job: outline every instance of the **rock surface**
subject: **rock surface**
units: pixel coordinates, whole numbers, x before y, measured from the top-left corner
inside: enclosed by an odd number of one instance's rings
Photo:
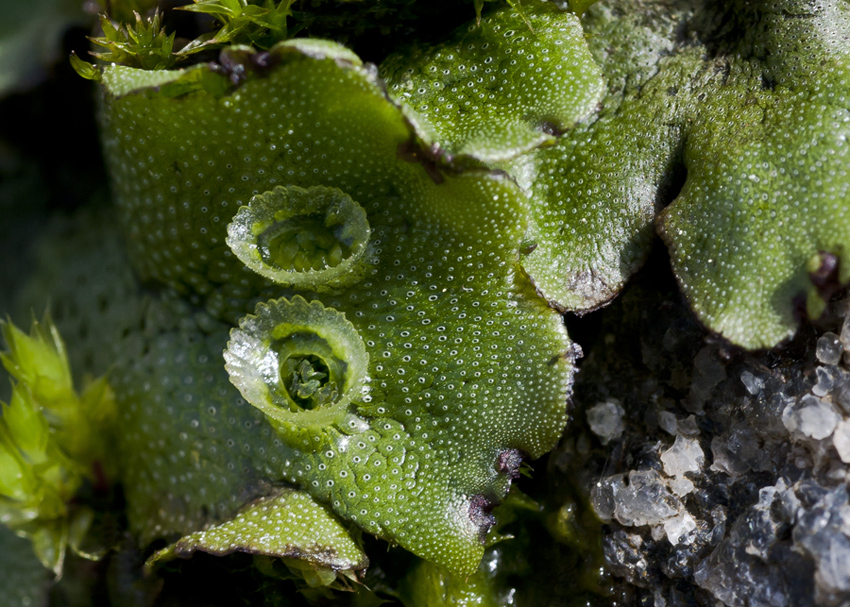
[[[670,284],[659,292],[650,267],[603,316],[601,334],[582,365],[576,389],[575,418],[589,423],[570,431],[552,461],[581,487],[602,522],[605,569],[614,576],[614,604],[766,606],[840,606],[850,601],[850,464],[850,377],[845,346],[838,336],[850,307],[850,299],[835,299],[820,325],[807,327],[793,342],[767,353],[744,353],[706,334],[689,314]],[[600,403],[622,402],[622,433],[613,438],[607,426],[594,422]]]

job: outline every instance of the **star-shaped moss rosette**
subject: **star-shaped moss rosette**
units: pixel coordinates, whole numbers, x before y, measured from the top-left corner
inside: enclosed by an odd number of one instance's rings
[[[300,486],[344,518],[456,573],[472,572],[480,560],[493,506],[504,496],[524,454],[537,458],[554,446],[566,421],[566,399],[573,371],[573,351],[559,315],[538,297],[516,264],[528,210],[525,194],[504,173],[480,169],[459,170],[430,157],[407,114],[387,97],[374,74],[346,49],[321,41],[290,41],[274,47],[268,55],[233,48],[224,55],[229,74],[207,64],[168,74],[105,66],[96,76],[104,82],[103,118],[105,148],[134,259],[144,278],[160,280],[204,304],[216,317],[231,318],[264,293],[278,293],[248,316],[232,334],[227,359],[232,381],[272,421],[273,433],[258,412],[221,387],[220,329],[209,327],[200,335],[183,326],[161,332],[142,359],[114,377],[127,432],[122,441],[130,518],[143,540],[196,530],[215,520],[227,520],[245,503],[268,492],[268,483],[287,482]],[[267,270],[280,287],[242,267],[242,258]],[[203,392],[189,378],[207,378]],[[227,421],[227,445],[223,444],[221,421]]]
[[[719,61],[723,71],[707,89],[712,93],[689,129],[685,155],[688,177],[680,195],[659,219],[659,230],[670,248],[674,271],[695,312],[710,329],[747,348],[771,347],[795,333],[802,301],[810,317],[819,317],[834,287],[850,282],[850,264],[846,254],[850,238],[850,116],[850,52],[845,41],[850,34],[850,8],[845,1],[821,3],[785,2],[781,8],[764,2],[738,6],[738,17],[748,23],[759,21],[758,35],[740,43],[739,49],[756,55],[750,61],[730,56]]]

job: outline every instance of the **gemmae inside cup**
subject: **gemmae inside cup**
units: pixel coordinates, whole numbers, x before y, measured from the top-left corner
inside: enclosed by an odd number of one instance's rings
[[[298,295],[290,299],[282,298],[259,304],[254,314],[242,319],[238,328],[234,329],[224,355],[230,379],[248,402],[285,427],[307,428],[332,424],[349,410],[352,400],[359,394],[367,373],[368,358],[363,341],[356,329],[343,314],[316,301],[308,302]]]
[[[302,188],[296,186],[278,187],[253,197],[248,206],[241,207],[228,227],[227,243],[238,258],[255,272],[282,285],[318,291],[325,291],[354,284],[362,277],[370,232],[365,210],[340,189],[321,186]]]

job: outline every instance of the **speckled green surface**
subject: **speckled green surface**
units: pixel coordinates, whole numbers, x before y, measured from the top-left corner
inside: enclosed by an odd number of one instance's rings
[[[843,0],[732,3],[605,1],[587,11],[582,34],[575,17],[537,3],[524,4],[532,28],[506,7],[431,49],[401,50],[376,70],[342,47],[324,41],[290,41],[262,59],[244,48],[230,51],[228,69],[203,64],[178,73],[103,68],[100,100],[104,147],[124,239],[115,232],[110,215],[81,216],[49,232],[41,249],[39,279],[23,291],[23,300],[38,310],[51,297],[77,373],[110,371],[120,410],[120,462],[131,531],[144,544],[239,526],[244,505],[273,496],[282,484],[300,488],[299,499],[323,504],[338,517],[462,576],[476,570],[493,505],[505,495],[523,454],[536,458],[552,448],[564,427],[575,353],[558,312],[587,312],[609,302],[644,261],[658,229],[670,250],[674,271],[696,314],[708,328],[747,348],[770,347],[795,332],[800,308],[816,316],[830,287],[850,279],[844,251],[850,239],[848,157],[848,4]],[[297,400],[273,399],[274,390],[298,393]],[[345,204],[330,210],[320,190]]]
[[[539,150],[510,164],[508,168],[530,192],[532,212],[521,263],[543,296],[560,308],[582,314],[606,304],[621,290],[630,276],[643,264],[654,237],[654,217],[665,201],[679,157],[683,126],[679,117],[690,98],[677,92],[691,86],[688,73],[701,63],[699,50],[680,47],[677,37],[691,15],[688,3],[659,3],[627,2],[597,4],[583,18],[590,53],[604,74],[606,85],[598,113],[564,134],[552,148]]]
[[[685,153],[688,178],[678,199],[660,217],[659,228],[671,251],[673,268],[695,312],[709,327],[735,343],[750,348],[771,347],[796,331],[795,297],[803,297],[809,314],[817,318],[825,305],[809,273],[822,274],[820,281],[849,282],[850,268],[845,255],[850,238],[850,146],[850,59],[846,39],[850,32],[850,8],[845,1],[816,3],[790,2],[781,11],[766,2],[739,6],[741,18],[760,23],[759,35],[740,44],[740,57],[714,62],[715,75],[703,87],[711,94],[690,125]]]
[[[205,530],[187,535],[174,544],[156,553],[149,561],[150,565],[167,561],[178,557],[187,558],[195,552],[201,551],[222,556],[238,550],[261,555],[302,559],[318,567],[339,571],[363,570],[368,564],[368,559],[358,544],[328,508],[317,503],[305,493],[296,490],[283,488],[246,506],[233,519]]]
[[[469,155],[488,163],[509,160],[543,145],[552,145],[557,135],[594,113],[603,89],[602,77],[587,48],[579,20],[574,14],[559,10],[553,3],[535,1],[522,3],[523,16],[512,10],[501,10],[477,24],[471,24],[445,43],[396,53],[382,62],[380,70],[391,95],[414,109],[422,128],[440,153]]]
[[[162,333],[140,362],[114,380],[127,412],[125,446],[131,519],[146,539],[194,528],[208,515],[219,518],[259,489],[249,479],[285,480],[300,486],[367,531],[392,540],[422,556],[458,572],[471,571],[480,559],[492,505],[504,495],[516,470],[499,464],[505,452],[520,451],[536,458],[554,446],[566,422],[565,401],[572,378],[572,348],[559,315],[538,298],[516,263],[527,212],[527,197],[505,174],[478,169],[457,173],[417,157],[415,134],[404,113],[385,97],[369,72],[338,46],[296,43],[278,48],[280,64],[222,97],[198,91],[173,98],[155,90],[130,92],[118,81],[134,72],[106,69],[105,82],[127,94],[104,99],[103,126],[118,206],[128,227],[131,256],[143,277],[163,282],[226,321],[243,314],[257,297],[291,293],[248,272],[225,246],[227,222],[253,196],[280,183],[339,188],[365,209],[370,230],[366,265],[350,284],[338,281],[303,296],[343,315],[369,353],[360,388],[325,425],[294,423],[275,432],[220,384],[222,340],[215,330],[203,338],[180,330]],[[223,448],[221,420],[238,419],[225,439],[243,454],[241,463]],[[169,425],[179,401],[190,430]],[[260,406],[241,383],[246,374],[231,369],[232,379],[253,404]],[[166,472],[176,456],[180,475]],[[231,490],[240,476],[244,493]],[[195,388],[200,376],[211,391]],[[301,331],[313,332],[315,324],[304,322]]]
[[[285,456],[263,416],[241,399],[228,382],[221,355],[227,336],[227,327],[214,324],[205,331],[192,322],[191,312],[181,324],[170,322],[170,317],[189,312],[185,307],[163,306],[164,310],[152,312],[146,321],[140,351],[129,356],[110,374],[118,399],[120,423],[124,430],[119,437],[122,471],[131,528],[145,545],[157,538],[171,538],[193,532],[213,522],[226,520],[246,503],[271,491],[270,481],[280,480],[279,468]]]

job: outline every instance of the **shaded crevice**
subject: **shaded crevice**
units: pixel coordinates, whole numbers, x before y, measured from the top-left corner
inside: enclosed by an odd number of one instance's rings
[[[655,209],[659,211],[665,208],[674,202],[679,196],[687,180],[687,170],[684,160],[684,147],[685,149],[684,137],[682,137],[676,149],[673,154],[666,171],[657,191]]]

